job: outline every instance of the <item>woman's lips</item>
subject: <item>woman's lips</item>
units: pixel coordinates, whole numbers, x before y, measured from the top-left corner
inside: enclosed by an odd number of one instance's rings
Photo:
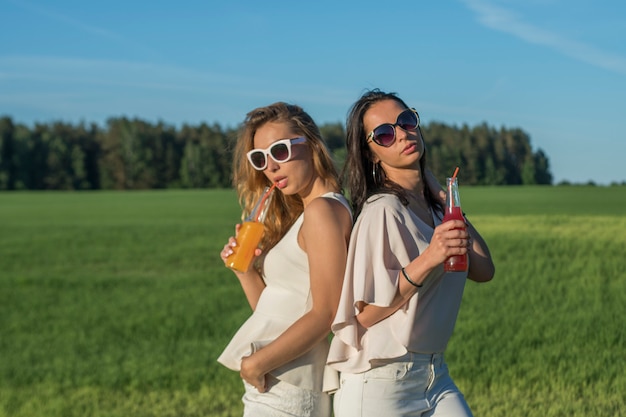
[[[287,183],[287,179],[286,177],[282,177],[275,180],[276,186],[280,189],[282,189],[286,187]]]
[[[416,143],[412,143],[404,148],[402,152],[404,154],[409,154],[414,152],[416,148],[417,144]]]

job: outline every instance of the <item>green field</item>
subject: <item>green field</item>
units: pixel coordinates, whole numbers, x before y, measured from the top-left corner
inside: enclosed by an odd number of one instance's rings
[[[242,387],[237,374],[218,365],[215,360],[235,330],[250,313],[234,275],[224,268],[218,254],[240,215],[234,192],[229,190],[193,191],[141,191],[137,192],[25,193],[0,193],[0,417],[240,416]],[[617,416],[626,409],[625,338],[623,319],[626,302],[626,187],[570,187],[460,187],[464,209],[489,243],[498,270],[493,282],[482,285],[468,283],[458,324],[447,353],[450,370],[477,416]]]

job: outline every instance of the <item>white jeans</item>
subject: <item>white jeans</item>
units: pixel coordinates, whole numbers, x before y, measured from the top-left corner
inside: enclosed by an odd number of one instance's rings
[[[244,381],[245,393],[242,399],[244,406],[244,410],[243,417],[330,417],[332,408],[330,396],[326,393],[303,389],[272,377],[269,377],[267,391],[260,394],[256,388]]]
[[[442,354],[423,354],[409,353],[401,358],[376,362],[374,369],[358,374],[341,373],[341,385],[334,398],[334,417],[438,417],[471,417],[472,414],[463,396],[450,377]]]

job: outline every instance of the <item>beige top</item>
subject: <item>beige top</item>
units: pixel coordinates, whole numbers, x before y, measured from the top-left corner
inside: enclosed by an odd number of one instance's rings
[[[434,232],[433,228],[422,221],[392,194],[379,194],[368,199],[354,226],[350,242],[347,265],[339,308],[332,327],[334,335],[329,353],[328,364],[339,371],[358,374],[372,368],[371,361],[375,359],[390,359],[404,355],[408,351],[422,353],[444,352],[452,334],[456,321],[467,276],[466,272],[444,273],[442,265],[434,269],[414,296],[401,308],[390,316],[367,329],[361,326],[356,319],[358,301],[385,307],[390,305],[397,291],[400,270],[423,252],[428,246]],[[435,226],[441,223],[440,219],[433,215]]]
[[[312,308],[312,302],[308,261],[307,255],[299,246],[297,236],[303,222],[302,214],[281,240],[267,253],[264,263],[264,279],[266,286],[261,295],[255,310],[249,319],[242,325],[218,359],[220,363],[233,370],[239,371],[242,358],[251,354],[258,349],[268,344],[279,336],[289,327]],[[292,361],[270,372],[275,377],[302,388],[318,391],[334,391],[338,385],[337,372],[325,365],[329,348],[328,338],[324,338],[309,351]],[[344,196],[337,193],[326,193],[323,197],[337,199],[350,211],[350,207]]]

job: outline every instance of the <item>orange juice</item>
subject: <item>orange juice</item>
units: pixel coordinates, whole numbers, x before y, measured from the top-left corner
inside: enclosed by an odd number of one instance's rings
[[[237,238],[237,246],[233,248],[233,253],[227,258],[226,263],[228,267],[240,272],[245,272],[247,271],[254,256],[254,252],[258,245],[263,235],[264,230],[264,226],[262,222],[244,221],[239,230]]]

